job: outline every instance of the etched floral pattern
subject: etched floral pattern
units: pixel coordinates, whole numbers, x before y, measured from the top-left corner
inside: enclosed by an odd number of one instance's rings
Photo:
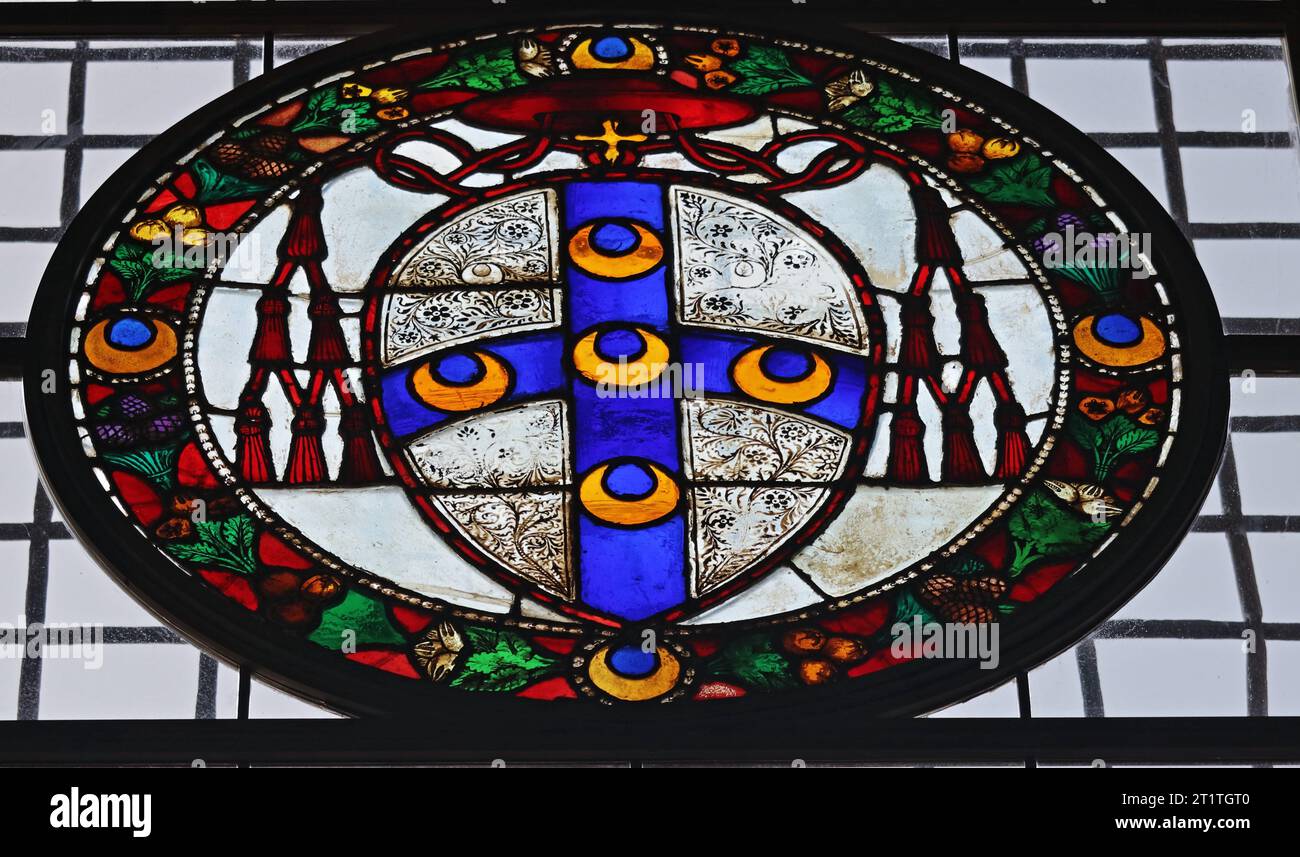
[[[526,192],[474,210],[457,218],[436,231],[403,263],[394,280],[398,286],[409,287],[452,285],[493,285],[505,282],[549,282],[554,280],[558,267],[556,256],[558,249],[554,191],[543,190]]]
[[[841,267],[794,225],[721,194],[677,187],[671,190],[678,250],[679,315],[683,322],[774,331],[797,338],[858,350],[866,346],[865,328],[852,286]]]
[[[383,358],[387,365],[456,342],[473,339],[488,331],[510,329],[520,330],[545,328],[557,324],[558,310],[556,298],[551,289],[521,289],[487,290],[448,290],[430,294],[394,294],[388,297],[384,317]]]
[[[433,430],[408,446],[408,454],[416,469],[430,486],[445,488],[514,488],[561,484],[567,480],[567,445],[563,402],[551,401],[513,407]]]
[[[465,532],[505,567],[544,590],[566,599],[573,597],[568,558],[566,494],[557,491],[495,494],[462,494],[433,496],[432,501]]]
[[[775,547],[793,534],[822,504],[828,495],[828,489],[815,487],[787,487],[736,486],[696,488],[691,491],[691,505],[695,577],[692,591],[698,597],[724,584],[769,554]]]
[[[849,448],[849,438],[845,434],[802,418],[770,409],[737,402],[708,400],[693,400],[685,403],[684,414],[689,453],[686,464],[690,478],[703,480],[750,481],[832,481],[843,472]]]

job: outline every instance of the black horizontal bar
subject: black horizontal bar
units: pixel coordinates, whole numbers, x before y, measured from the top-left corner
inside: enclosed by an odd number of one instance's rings
[[[793,7],[801,18],[834,18],[840,25],[891,33],[930,33],[939,28],[953,28],[965,35],[1003,33],[1081,36],[1091,34],[1152,34],[1221,36],[1226,33],[1281,33],[1293,11],[1291,3],[1254,0],[1151,0],[1141,3],[1097,3],[1092,0],[1004,0],[996,4],[956,4],[939,0],[916,0],[901,4],[855,0],[811,0]],[[421,0],[373,0],[363,3],[311,0],[290,3],[228,2],[202,4],[167,2],[102,2],[78,4],[75,15],[56,3],[23,1],[7,3],[0,19],[0,34],[13,36],[92,35],[224,36],[296,33],[313,35],[368,32],[387,26],[416,26],[472,14],[484,23],[502,18],[503,5],[492,0],[462,0],[452,13]],[[789,15],[793,5],[787,0],[714,0],[708,8],[720,21],[766,11]],[[554,13],[556,5],[548,0],[512,0],[508,8]],[[699,3],[663,2],[655,4],[656,13],[671,17],[675,9],[698,11]]]
[[[731,722],[731,728],[631,728],[612,715],[608,727],[568,736],[536,736],[528,728],[502,728],[488,744],[472,744],[457,738],[456,724],[425,720],[264,720],[18,721],[0,724],[0,764],[24,765],[187,764],[198,758],[209,764],[393,764],[524,762],[676,761],[763,762],[900,762],[938,760],[961,763],[1022,762],[1030,753],[1041,762],[1176,763],[1300,761],[1300,717],[1215,718],[1005,718],[866,720],[850,730],[829,730],[792,714],[778,725]],[[569,746],[567,751],[533,749],[542,744]]]
[[[10,381],[21,380],[26,349],[26,338],[21,336],[0,336],[0,381]]]
[[[1240,375],[1248,371],[1258,375],[1300,375],[1300,334],[1289,333],[1268,335],[1236,334],[1226,336],[1229,370],[1234,375]]]

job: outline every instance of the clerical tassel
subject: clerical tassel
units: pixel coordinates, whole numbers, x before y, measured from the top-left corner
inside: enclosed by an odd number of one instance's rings
[[[962,255],[953,235],[949,220],[950,213],[939,191],[924,184],[912,186],[911,193],[917,216],[917,233],[916,242],[918,263],[933,265],[937,267],[956,267],[962,265]]]
[[[370,425],[365,404],[357,402],[344,407],[339,426],[339,433],[343,440],[343,450],[339,476],[339,481],[346,483],[361,483],[373,481],[380,476],[379,463],[371,437]]]
[[[973,434],[973,423],[965,404],[948,406],[943,413],[942,424],[944,434],[943,459],[941,467],[942,477],[945,482],[970,483],[983,481],[986,477]]]
[[[317,404],[304,404],[298,408],[291,424],[292,439],[290,447],[287,480],[291,485],[324,481],[327,475],[321,437],[324,426],[323,409]]]
[[[1004,401],[997,406],[994,415],[994,422],[998,431],[997,462],[994,476],[999,479],[1010,479],[1018,477],[1022,474],[1026,466],[1029,447],[1029,442],[1025,431],[1026,417],[1023,407],[1015,401]]]
[[[891,444],[887,475],[892,480],[907,484],[928,481],[923,441],[926,426],[919,417],[913,404],[902,407],[893,414],[890,424],[890,440]]]
[[[250,362],[255,365],[277,367],[291,364],[292,358],[287,320],[289,305],[287,297],[280,293],[266,292],[257,302],[258,323],[249,357]]]
[[[1005,368],[1008,364],[1005,354],[991,331],[984,296],[974,293],[965,293],[958,298],[958,314],[961,326],[963,364],[966,368],[976,370],[982,375],[994,370]]]
[[[313,294],[308,307],[308,315],[311,321],[311,330],[308,353],[308,361],[321,366],[331,367],[347,365],[351,360],[340,325],[339,318],[341,313],[337,297],[325,284],[318,288],[313,282]]]
[[[901,372],[914,375],[926,375],[936,371],[937,348],[933,337],[933,318],[930,312],[928,295],[900,295],[901,306],[902,338],[898,367]]]
[[[252,398],[242,398],[235,421],[236,439],[236,466],[245,480],[252,483],[267,483],[275,479],[269,440],[267,433],[271,423],[267,410],[260,400]]]
[[[279,248],[279,258],[297,262],[313,259],[325,259],[327,249],[320,223],[320,214],[322,203],[319,187],[310,185],[303,188],[293,203],[292,219]]]

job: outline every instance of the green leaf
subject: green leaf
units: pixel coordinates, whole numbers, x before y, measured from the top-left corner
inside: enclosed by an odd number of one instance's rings
[[[106,452],[102,454],[103,458],[127,469],[132,470],[140,474],[163,490],[168,490],[172,487],[176,463],[180,449],[179,445],[155,449],[135,450],[127,452]]]
[[[759,633],[731,640],[708,664],[710,673],[719,678],[735,680],[746,686],[769,691],[792,687],[797,684],[788,659],[776,649],[773,640],[765,634]]]
[[[253,197],[263,193],[270,189],[273,185],[253,181],[222,173],[202,159],[196,159],[190,168],[195,177],[197,186],[195,200],[201,204],[210,204],[233,199]]]
[[[785,51],[772,46],[752,44],[747,47],[745,56],[731,64],[730,69],[739,76],[739,80],[731,87],[731,91],[744,95],[763,95],[786,89],[813,87],[813,81],[793,68]]]
[[[123,240],[118,243],[108,264],[122,279],[133,302],[139,301],[154,285],[187,279],[193,276],[194,272],[182,266],[175,266],[171,252],[165,249],[157,256],[160,249],[132,240]]]
[[[1125,432],[1117,437],[1114,442],[1114,447],[1117,454],[1124,455],[1140,453],[1156,446],[1159,441],[1159,434],[1154,430],[1143,428],[1136,428]]]
[[[372,107],[367,101],[349,101],[343,102],[339,100],[337,87],[330,87],[312,93],[291,129],[295,133],[334,131],[350,135],[367,133],[378,126],[378,122],[367,115]]]
[[[994,169],[985,177],[969,183],[972,190],[984,196],[987,201],[1036,206],[1049,206],[1057,204],[1049,191],[1052,176],[1050,165],[1046,165],[1034,153],[1028,153]]]
[[[845,110],[841,115],[846,122],[877,133],[895,133],[908,130],[914,127],[942,128],[942,118],[934,102],[923,93],[901,85],[884,80],[880,80],[871,96]]]
[[[434,77],[419,84],[421,89],[434,89],[460,87],[490,92],[500,91],[526,83],[525,77],[518,71],[513,47],[508,44],[498,46],[465,51],[453,56],[445,67]]]
[[[464,630],[472,651],[461,670],[452,680],[451,684],[468,690],[491,692],[509,692],[524,687],[556,669],[559,664],[558,660],[537,653],[525,638],[512,631],[487,627],[469,626]]]
[[[360,645],[377,644],[400,644],[405,642],[405,637],[394,629],[381,602],[356,590],[349,590],[343,601],[323,613],[318,627],[308,636],[309,640],[327,648],[335,650],[341,649],[345,641]]]
[[[1011,577],[1017,576],[1030,564],[1038,559],[1082,553],[1105,537],[1110,527],[1109,521],[1095,521],[1066,507],[1040,490],[1026,496],[1012,511],[1008,517],[1008,530],[1016,542],[1016,554],[1010,570]]]
[[[257,567],[253,554],[253,524],[248,515],[239,515],[224,521],[202,521],[195,524],[196,542],[168,543],[165,548],[176,558],[200,564],[217,566],[245,574],[253,574]]]
[[[923,625],[937,621],[933,613],[910,591],[905,590],[899,594],[895,606],[894,624],[901,623],[910,624],[914,621],[914,617],[920,616]]]

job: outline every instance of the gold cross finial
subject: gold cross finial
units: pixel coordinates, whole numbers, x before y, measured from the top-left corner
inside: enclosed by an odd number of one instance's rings
[[[611,163],[615,163],[619,157],[619,145],[624,142],[640,142],[647,139],[647,135],[639,133],[630,135],[622,135],[618,133],[618,121],[606,119],[602,122],[603,133],[599,135],[575,135],[575,139],[581,141],[598,141],[606,143],[606,147],[604,155],[605,159]]]

